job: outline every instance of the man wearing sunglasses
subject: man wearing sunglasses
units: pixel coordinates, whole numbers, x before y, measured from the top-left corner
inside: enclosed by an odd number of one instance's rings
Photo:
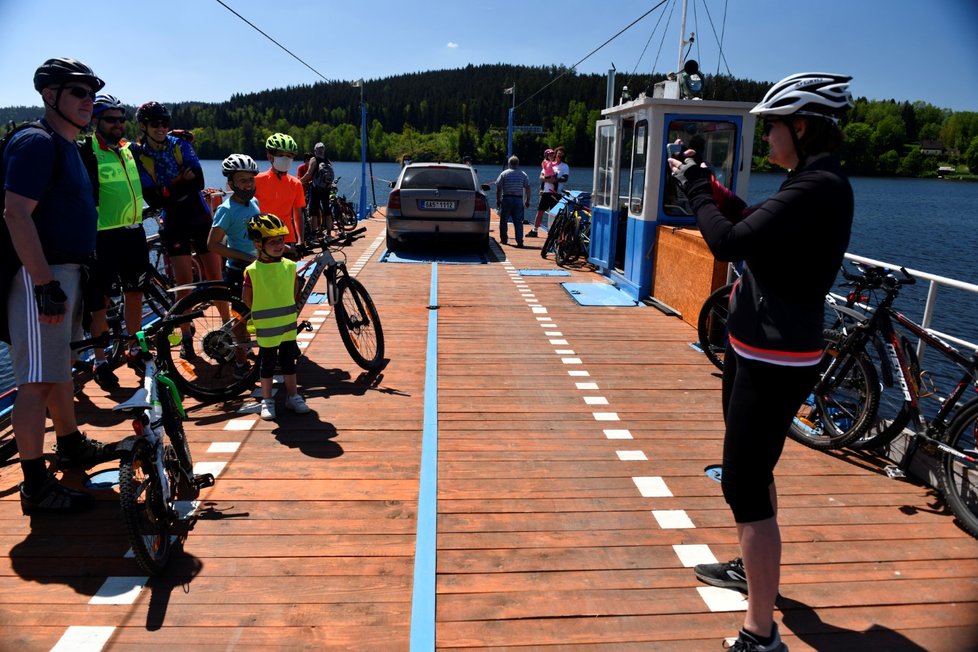
[[[124,295],[124,314],[127,331],[131,336],[142,328],[142,276],[148,264],[149,254],[142,222],[143,197],[138,168],[130,143],[125,138],[127,115],[124,105],[113,95],[98,95],[94,101],[93,120],[94,135],[79,146],[91,180],[98,213],[98,229],[93,281],[85,302],[93,307],[91,333],[96,338],[107,331],[106,312],[107,299],[117,282]],[[118,387],[118,378],[107,363],[103,349],[96,347],[94,374],[95,381],[103,388]]]
[[[45,61],[34,73],[34,85],[44,101],[44,120],[15,134],[4,152],[5,225],[13,251],[2,253],[3,262],[16,257],[21,265],[12,279],[6,304],[11,341],[10,353],[17,390],[12,420],[24,478],[20,486],[22,512],[77,512],[95,503],[91,495],[66,488],[46,469],[43,453],[46,413],[50,414],[57,440],[58,468],[91,466],[114,456],[113,448],[89,439],[78,430],[73,401],[72,362],[75,357],[69,342],[82,339],[81,267],[90,261],[95,249],[97,217],[90,181],[74,141],[91,120],[95,93],[105,85],[88,66],[74,59],[56,58]]]

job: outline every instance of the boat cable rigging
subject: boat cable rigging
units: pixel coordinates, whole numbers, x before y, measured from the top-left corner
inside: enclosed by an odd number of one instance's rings
[[[628,87],[631,82],[632,77],[634,77],[638,69],[651,41],[659,27],[665,14],[663,11],[651,33],[631,73],[624,81],[624,86]],[[655,58],[651,70],[655,70],[664,45],[668,27],[671,22],[673,13],[676,6],[676,0],[671,0],[669,7],[669,13]],[[650,73],[649,80],[651,86],[652,78]]]
[[[623,28],[613,36],[593,50],[580,60],[519,103],[512,107],[512,111],[524,105],[537,95],[581,64],[597,52],[613,41],[657,9],[667,3],[670,0],[661,0],[661,1]]]
[[[331,82],[325,76],[283,45],[232,8],[222,0],[216,0],[216,2],[224,7],[251,27],[313,72],[326,82]]]

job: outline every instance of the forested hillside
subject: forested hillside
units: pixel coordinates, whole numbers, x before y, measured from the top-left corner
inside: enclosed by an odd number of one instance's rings
[[[417,160],[457,160],[469,154],[479,161],[501,163],[505,157],[507,111],[514,99],[502,90],[516,85],[516,124],[542,126],[543,134],[517,133],[514,138],[514,152],[535,164],[545,146],[565,145],[571,165],[589,166],[593,159],[594,124],[604,103],[606,79],[603,75],[580,75],[559,67],[528,67],[497,64],[402,75],[364,82],[363,96],[368,108],[368,149],[371,160],[396,160],[408,152]],[[303,151],[310,151],[316,142],[325,142],[329,155],[336,160],[360,159],[360,89],[340,81],[236,95],[221,103],[171,103],[174,127],[193,129],[201,158],[222,158],[232,152],[244,152],[263,158],[264,139],[272,132],[283,131],[295,137]],[[934,175],[940,164],[978,171],[978,112],[954,112],[922,102],[859,100],[845,127],[847,139],[843,156],[852,173],[915,176]],[[706,75],[706,99],[756,102],[762,97],[770,82]],[[633,97],[651,88],[662,76],[618,79],[618,92],[626,81]],[[0,109],[0,121],[36,119],[41,109],[17,107]],[[166,100],[164,91],[159,98],[123,98],[137,104],[149,99]],[[755,167],[765,167],[764,157],[757,157]]]

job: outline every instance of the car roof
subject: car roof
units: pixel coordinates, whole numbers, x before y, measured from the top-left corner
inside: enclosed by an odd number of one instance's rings
[[[467,164],[442,162],[413,162],[405,167],[406,168],[415,168],[428,167],[462,169],[467,169],[472,170],[471,166]]]

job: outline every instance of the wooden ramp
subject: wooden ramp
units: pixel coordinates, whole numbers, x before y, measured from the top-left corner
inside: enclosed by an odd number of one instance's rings
[[[315,305],[302,313],[322,326],[308,340],[298,379],[313,413],[299,416],[280,409],[278,422],[258,421],[250,397],[215,405],[190,404],[187,428],[195,461],[216,473],[216,485],[202,494],[189,534],[167,577],[148,581],[130,558],[114,490],[102,490],[96,510],[73,518],[23,517],[18,506],[19,467],[0,468],[0,650],[199,650],[423,650],[428,631],[441,649],[715,650],[740,627],[744,602],[739,594],[698,584],[689,566],[704,559],[737,557],[736,532],[719,487],[704,469],[719,462],[722,434],[718,377],[703,355],[688,346],[696,335],[686,323],[648,307],[586,307],[575,304],[560,282],[606,282],[582,266],[569,277],[522,275],[519,270],[557,269],[539,255],[540,240],[526,239],[527,249],[492,244],[492,262],[468,265],[383,263],[383,219],[375,217],[347,256],[381,312],[389,364],[378,374],[365,374],[349,360],[330,315]],[[789,442],[778,471],[785,556],[779,622],[791,650],[978,650],[978,542],[962,532],[931,489],[883,475],[883,460],[852,453],[822,454]],[[123,389],[107,395],[91,382],[78,395],[78,413],[88,434],[108,441],[128,435],[128,423],[107,408],[128,396],[137,381],[122,369]],[[422,440],[437,436],[437,467],[423,467]],[[433,569],[416,571],[415,554],[435,560]],[[65,482],[80,484],[85,476],[69,473]]]

